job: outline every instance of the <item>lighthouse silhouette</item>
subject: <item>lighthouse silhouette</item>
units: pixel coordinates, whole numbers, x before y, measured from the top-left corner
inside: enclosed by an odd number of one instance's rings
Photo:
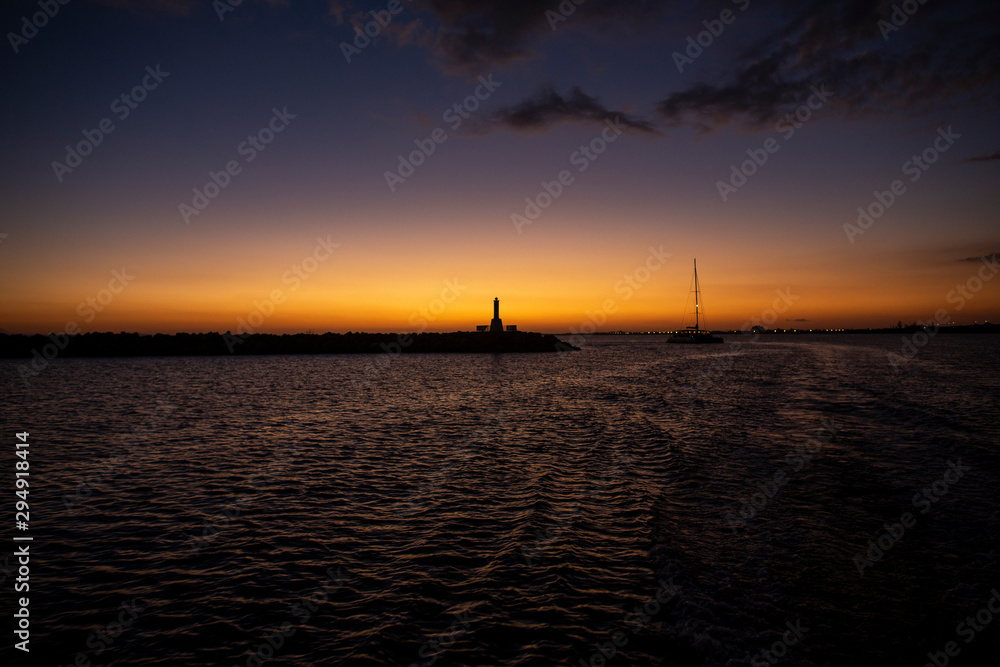
[[[489,329],[491,333],[503,333],[503,328],[502,321],[499,314],[499,298],[494,298],[494,314]]]

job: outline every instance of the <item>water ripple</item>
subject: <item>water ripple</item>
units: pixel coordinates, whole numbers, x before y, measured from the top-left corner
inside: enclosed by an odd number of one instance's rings
[[[163,359],[57,360],[29,386],[21,384],[10,361],[0,363],[6,410],[34,439],[40,591],[32,599],[39,649],[56,664],[70,664],[81,651],[97,663],[115,665],[306,664],[538,665],[586,663],[617,634],[626,641],[613,658],[614,665],[736,665],[779,640],[788,623],[802,618],[811,633],[787,658],[794,665],[850,664],[857,656],[884,664],[916,664],[951,637],[956,619],[981,607],[1000,563],[997,430],[999,397],[997,341],[943,336],[895,374],[885,359],[895,346],[887,337],[788,339],[708,350],[671,346],[654,337],[595,338],[579,355],[458,355],[389,359],[374,379],[362,382],[373,356]],[[972,468],[886,556],[860,577],[853,559],[911,504],[914,492],[937,481],[959,457]],[[145,608],[98,656],[95,637],[133,600]],[[655,596],[667,580],[681,588],[661,605]],[[788,478],[779,489],[766,490],[779,470]],[[819,442],[807,462],[800,453]],[[823,436],[832,418],[837,433]]]

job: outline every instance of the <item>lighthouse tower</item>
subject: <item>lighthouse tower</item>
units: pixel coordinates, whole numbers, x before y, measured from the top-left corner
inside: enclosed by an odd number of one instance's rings
[[[499,298],[494,298],[494,314],[491,322],[489,331],[492,333],[503,333],[503,328],[502,321],[499,314]]]

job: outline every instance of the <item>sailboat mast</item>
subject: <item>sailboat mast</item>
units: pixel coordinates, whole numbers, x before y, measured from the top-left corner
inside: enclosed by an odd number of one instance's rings
[[[695,310],[696,318],[695,331],[698,331],[700,327],[699,322],[700,299],[699,290],[699,286],[697,274],[697,268],[696,257],[694,260],[694,274],[695,290],[696,312]]]

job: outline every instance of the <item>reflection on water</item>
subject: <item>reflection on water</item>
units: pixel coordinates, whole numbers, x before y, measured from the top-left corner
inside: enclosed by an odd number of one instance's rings
[[[34,532],[32,585],[33,646],[45,664],[70,664],[77,658],[107,665],[507,664],[744,665],[772,648],[789,664],[920,664],[955,637],[955,621],[984,607],[998,571],[998,342],[987,337],[941,336],[896,374],[885,357],[899,345],[892,337],[780,338],[775,342],[701,349],[667,345],[662,337],[596,337],[574,354],[405,356],[378,363],[371,356],[59,360],[26,387],[9,360],[0,361],[5,428],[31,431]],[[856,559],[908,510],[916,522],[860,575]],[[970,469],[922,514],[912,496],[940,479],[958,459]],[[961,649],[967,665],[997,650],[996,627]]]

